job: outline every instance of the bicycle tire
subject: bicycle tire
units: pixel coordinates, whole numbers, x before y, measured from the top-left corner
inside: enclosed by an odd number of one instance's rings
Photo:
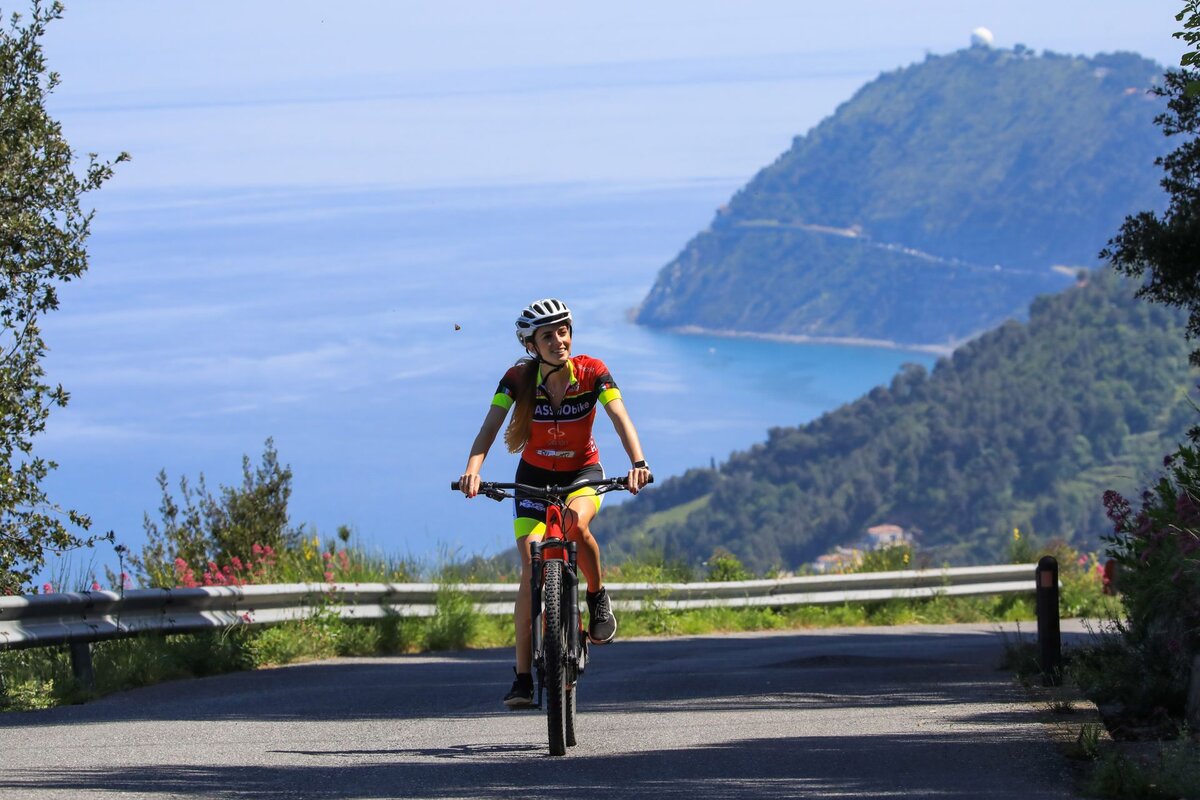
[[[566,634],[563,603],[563,562],[553,559],[545,562],[543,568],[544,636],[543,645],[547,699],[547,715],[550,755],[563,756],[566,752],[568,701],[566,689],[567,671]]]
[[[565,717],[564,721],[565,733],[565,742],[568,747],[573,747],[577,744],[575,727],[576,717],[577,684],[566,689]]]
[[[566,743],[569,748],[577,745],[576,731],[578,682],[586,655],[586,632],[582,630],[578,613],[574,619],[566,620],[566,625],[573,625],[580,628],[580,652],[573,653],[580,661],[567,671],[570,679],[566,689],[567,697],[565,719]]]

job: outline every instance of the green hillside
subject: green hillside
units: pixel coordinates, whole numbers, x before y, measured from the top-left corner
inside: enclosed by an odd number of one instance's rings
[[[921,548],[958,563],[1003,558],[1014,526],[1044,538],[1060,537],[1080,546],[1095,546],[1108,525],[1099,498],[1104,489],[1136,486],[1198,418],[1187,397],[1195,377],[1188,367],[1182,313],[1133,299],[1133,286],[1102,270],[1063,293],[1037,298],[1025,324],[1011,321],[961,347],[929,371],[915,365],[902,370],[891,383],[804,426],[772,429],[766,440],[714,469],[696,469],[643,492],[636,500],[605,511],[592,526],[616,558],[650,548],[698,562],[722,546],[755,568],[798,567],[837,545],[857,540],[870,525],[894,523],[916,532]]]
[[[1023,314],[1033,297],[1069,286],[1076,266],[1096,267],[1096,254],[1128,213],[1165,204],[1154,159],[1166,150],[1166,141],[1152,121],[1162,106],[1147,90],[1161,78],[1161,66],[1129,53],[1079,57],[974,47],[882,75],[867,85],[747,184],[661,273],[639,311],[638,321],[646,325],[823,337],[858,337],[914,344],[953,344]]]

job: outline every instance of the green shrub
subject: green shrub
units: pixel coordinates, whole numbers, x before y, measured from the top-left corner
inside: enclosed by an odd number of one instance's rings
[[[914,554],[911,544],[898,544],[864,552],[859,563],[850,571],[856,573],[866,573],[905,570],[914,568],[913,559]]]
[[[452,650],[465,648],[470,642],[477,626],[479,616],[470,597],[466,594],[449,586],[443,586],[438,589],[436,601],[436,614],[429,622],[425,632],[425,647],[429,650]]]
[[[717,548],[710,557],[706,563],[708,570],[707,580],[715,582],[742,581],[753,579],[753,575],[736,556],[722,548]]]
[[[330,658],[338,655],[337,646],[341,631],[347,626],[342,620],[326,612],[318,612],[311,617],[303,620],[289,622],[260,629],[250,642],[248,648],[254,666],[275,666],[300,661]]]
[[[338,629],[335,645],[336,655],[341,656],[369,656],[379,652],[382,635],[380,626],[371,622],[346,622]]]
[[[1142,496],[1141,508],[1135,513],[1126,498],[1111,490],[1104,494],[1104,505],[1115,530],[1107,537],[1108,551],[1118,564],[1118,588],[1124,600],[1125,622],[1119,628],[1126,652],[1122,657],[1134,659],[1143,678],[1127,687],[1128,698],[1142,704],[1152,697],[1174,715],[1182,715],[1192,659],[1200,652],[1200,452],[1196,449],[1200,431],[1193,429],[1188,441],[1164,460],[1165,473]],[[1146,681],[1162,682],[1160,686],[1146,687]]]

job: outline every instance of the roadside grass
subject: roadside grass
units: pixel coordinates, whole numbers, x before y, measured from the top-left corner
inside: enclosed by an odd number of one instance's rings
[[[1044,686],[1036,638],[1007,637],[1003,657],[998,667],[1011,672],[1029,693],[1031,699],[1043,712],[1043,721],[1063,755],[1074,764],[1078,788],[1085,796],[1118,800],[1173,800],[1177,798],[1200,798],[1200,741],[1183,726],[1167,722],[1145,736],[1129,737],[1107,717],[1105,697],[1098,697],[1095,690],[1096,671],[1104,670],[1111,681],[1121,671],[1115,651],[1120,647],[1112,632],[1098,633],[1090,645],[1063,649],[1063,679],[1060,686]]]

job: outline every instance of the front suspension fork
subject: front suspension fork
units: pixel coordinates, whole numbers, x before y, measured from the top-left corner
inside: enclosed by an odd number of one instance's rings
[[[531,647],[532,663],[536,673],[538,688],[537,706],[541,707],[544,682],[544,661],[542,619],[542,571],[543,559],[541,541],[535,541],[530,543],[531,563],[530,591]]]
[[[542,551],[544,547],[562,548],[566,551],[567,557],[563,578],[563,610],[565,615],[568,663],[573,678],[583,671],[584,660],[580,658],[581,634],[578,591],[577,542],[556,539],[549,542],[539,541],[530,543],[531,562],[530,597],[531,639],[532,661],[536,672],[538,685],[538,705],[541,706],[545,678],[543,608],[543,590],[542,570],[545,560]]]
[[[567,648],[568,658],[573,670],[580,666],[578,655],[580,646],[580,617],[578,591],[579,584],[577,570],[577,543],[569,540],[566,544],[568,560],[568,567],[565,571],[563,583],[563,589],[566,601],[564,605],[567,640]]]

